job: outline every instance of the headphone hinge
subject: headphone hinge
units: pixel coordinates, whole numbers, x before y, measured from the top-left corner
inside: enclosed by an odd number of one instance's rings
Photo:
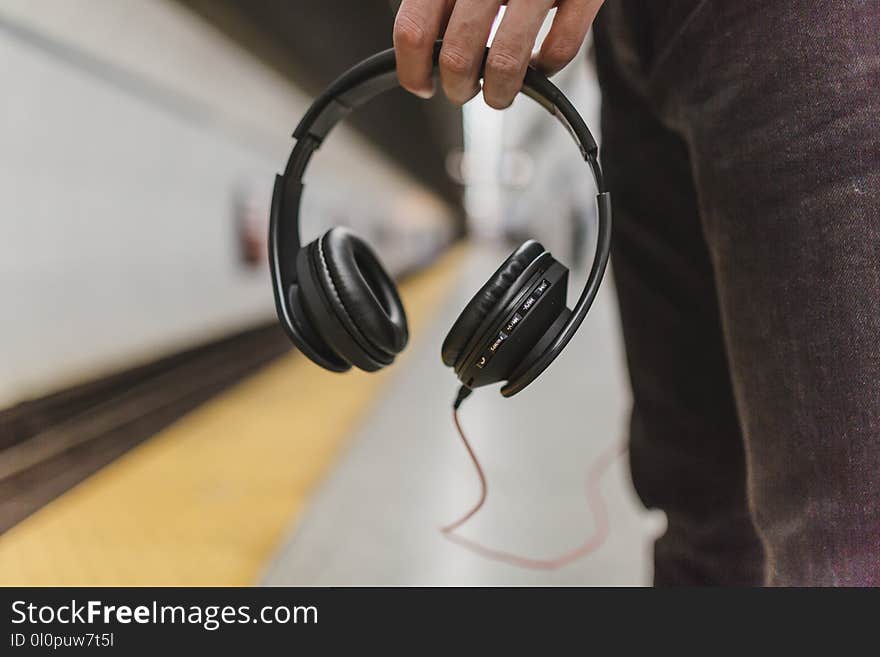
[[[353,111],[354,107],[337,97],[329,100],[325,106],[315,116],[312,122],[302,122],[293,133],[294,138],[300,140],[306,138],[312,138],[320,145],[337,123]],[[308,129],[307,133],[303,129],[305,125]]]

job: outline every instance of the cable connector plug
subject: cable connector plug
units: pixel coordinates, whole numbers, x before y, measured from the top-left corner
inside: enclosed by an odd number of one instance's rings
[[[470,388],[464,385],[462,385],[459,389],[453,404],[453,410],[458,410],[462,403],[466,399],[473,393],[473,389]]]

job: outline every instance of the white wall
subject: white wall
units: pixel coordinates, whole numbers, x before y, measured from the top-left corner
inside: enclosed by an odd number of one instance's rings
[[[567,130],[542,107],[529,99],[521,97],[510,111],[503,115],[503,151],[523,151],[533,161],[533,175],[527,185],[522,189],[508,188],[503,191],[503,216],[508,228],[534,236],[559,257],[568,260],[570,256],[572,213],[580,214],[589,235],[595,236],[596,204],[596,187],[592,174]],[[600,96],[594,68],[587,58],[586,45],[572,63],[552,80],[578,109],[596,139],[600,138],[599,114]]]
[[[267,271],[243,268],[239,259],[234,207],[242,191],[268,210],[273,175],[282,167],[292,145],[290,133],[310,99],[207,24],[169,0],[0,0],[0,391],[0,406],[172,351],[274,316]],[[410,235],[401,243],[416,245],[408,251],[392,239],[384,252],[398,269],[447,234],[446,208],[357,135],[341,127],[310,170],[306,238],[314,237],[322,226],[345,217],[368,235],[389,218]],[[421,221],[413,226],[401,225],[416,206]]]
[[[496,111],[488,107],[479,95],[465,107],[465,137],[471,169],[466,201],[471,229],[478,236],[493,239],[503,235],[518,240],[527,236],[539,240],[563,262],[582,264],[583,260],[590,260],[594,249],[596,209],[596,187],[590,171],[568,131],[539,104],[521,94],[508,110]],[[597,140],[599,139],[599,112],[601,99],[594,67],[587,57],[592,42],[589,36],[580,52],[567,67],[553,78],[553,82],[566,94],[584,118]],[[549,31],[556,14],[552,9],[539,34],[537,49]],[[582,226],[580,246],[573,238],[575,222]],[[576,255],[573,248],[581,248]]]

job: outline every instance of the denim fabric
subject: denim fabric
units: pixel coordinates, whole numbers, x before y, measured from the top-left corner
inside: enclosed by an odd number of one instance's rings
[[[603,94],[602,155],[616,219],[613,261],[634,397],[630,458],[634,484],[645,505],[666,511],[669,528],[655,544],[655,584],[880,585],[880,0],[806,0],[607,0],[596,24],[596,53]]]

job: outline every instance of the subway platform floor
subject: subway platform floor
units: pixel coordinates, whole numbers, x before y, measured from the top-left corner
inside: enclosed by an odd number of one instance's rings
[[[347,449],[314,494],[303,516],[298,518],[261,581],[268,585],[641,585],[651,582],[650,544],[665,526],[662,514],[644,511],[632,489],[625,452],[614,460],[601,479],[601,495],[610,521],[606,540],[589,555],[558,570],[532,570],[490,560],[446,539],[437,528],[461,516],[478,499],[478,478],[455,431],[450,410],[456,387],[455,376],[440,363],[439,352],[444,335],[467,301],[507,254],[498,247],[478,246],[469,251],[448,294],[424,330],[410,344],[406,358],[349,442]],[[566,351],[536,383],[512,399],[503,399],[496,388],[480,389],[461,406],[462,424],[484,467],[488,481],[487,504],[458,534],[491,548],[539,559],[552,558],[586,542],[599,530],[586,500],[585,483],[589,466],[615,444],[624,444],[629,404],[629,394],[612,286],[606,282],[588,319]]]
[[[462,515],[478,499],[478,479],[452,424],[451,403],[457,389],[455,376],[440,363],[441,341],[464,305],[510,250],[473,244],[456,249],[400,286],[411,324],[411,343],[395,365],[376,375],[355,372],[342,376],[323,371],[295,352],[289,353],[184,416],[40,508],[0,536],[0,585],[171,586],[204,585],[644,585],[651,581],[650,546],[665,524],[662,514],[645,512],[632,491],[625,454],[615,459],[599,481],[608,521],[607,537],[589,556],[558,570],[531,570],[490,560],[446,539],[438,529]],[[629,397],[612,286],[606,282],[592,312],[565,352],[535,384],[508,401],[495,388],[478,390],[462,407],[460,419],[485,469],[490,493],[483,509],[458,534],[492,548],[545,560],[564,553],[601,533],[585,493],[586,473],[599,456],[624,443]]]

